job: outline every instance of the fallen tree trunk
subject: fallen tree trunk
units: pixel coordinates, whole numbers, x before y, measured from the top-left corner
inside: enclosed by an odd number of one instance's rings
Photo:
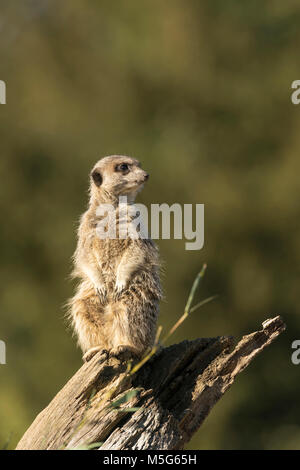
[[[37,417],[18,444],[17,449],[61,449],[90,448],[92,443],[95,448],[120,450],[181,449],[198,429],[215,404],[232,384],[236,376],[246,368],[258,353],[275,340],[285,328],[283,321],[278,317],[264,321],[263,329],[243,337],[237,344],[232,337],[219,337],[186,341],[158,351],[139,371],[132,375],[128,371],[128,365],[114,358],[107,358],[99,353],[89,362],[83,365],[51,402]]]

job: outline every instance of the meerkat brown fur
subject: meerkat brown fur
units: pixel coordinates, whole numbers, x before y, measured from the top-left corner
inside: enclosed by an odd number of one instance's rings
[[[162,295],[159,276],[159,260],[157,247],[150,238],[133,237],[100,238],[96,230],[99,222],[103,219],[97,210],[102,204],[110,204],[115,214],[116,226],[120,227],[121,222],[119,196],[126,196],[129,221],[135,198],[149,176],[140,166],[139,162],[131,157],[115,155],[106,157],[97,162],[90,175],[90,200],[88,210],[82,215],[78,232],[78,242],[74,257],[74,268],[72,276],[80,279],[75,296],[70,301],[70,317],[81,348],[84,354],[83,359],[88,360],[98,351],[104,350],[110,354],[117,356],[125,354],[141,357],[154,343],[159,304]]]

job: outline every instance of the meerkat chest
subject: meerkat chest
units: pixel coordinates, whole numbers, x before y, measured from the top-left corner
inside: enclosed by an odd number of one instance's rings
[[[126,239],[120,240],[122,239],[106,239],[102,240],[96,237],[94,240],[94,249],[97,253],[97,257],[102,267],[108,267],[113,268],[116,266],[130,244],[130,240]]]

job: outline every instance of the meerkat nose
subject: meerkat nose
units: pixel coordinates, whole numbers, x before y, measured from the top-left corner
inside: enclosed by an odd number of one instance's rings
[[[149,175],[150,174],[146,173],[144,179],[145,177],[145,181],[147,181],[149,179]]]

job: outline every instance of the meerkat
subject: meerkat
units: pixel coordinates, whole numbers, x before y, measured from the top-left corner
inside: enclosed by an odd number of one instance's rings
[[[158,249],[150,238],[133,238],[129,237],[103,238],[97,234],[97,227],[102,218],[96,210],[104,204],[109,204],[113,208],[117,227],[121,225],[119,198],[126,196],[128,209],[133,206],[137,194],[143,187],[149,176],[141,167],[138,160],[126,156],[115,155],[102,158],[96,163],[90,174],[90,197],[88,209],[81,217],[78,232],[78,243],[73,257],[74,265],[72,276],[79,279],[77,290],[70,302],[70,314],[72,325],[83,353],[83,360],[88,362],[99,350],[113,356],[128,355],[140,358],[154,343],[159,306],[162,295],[159,272],[160,268]]]

